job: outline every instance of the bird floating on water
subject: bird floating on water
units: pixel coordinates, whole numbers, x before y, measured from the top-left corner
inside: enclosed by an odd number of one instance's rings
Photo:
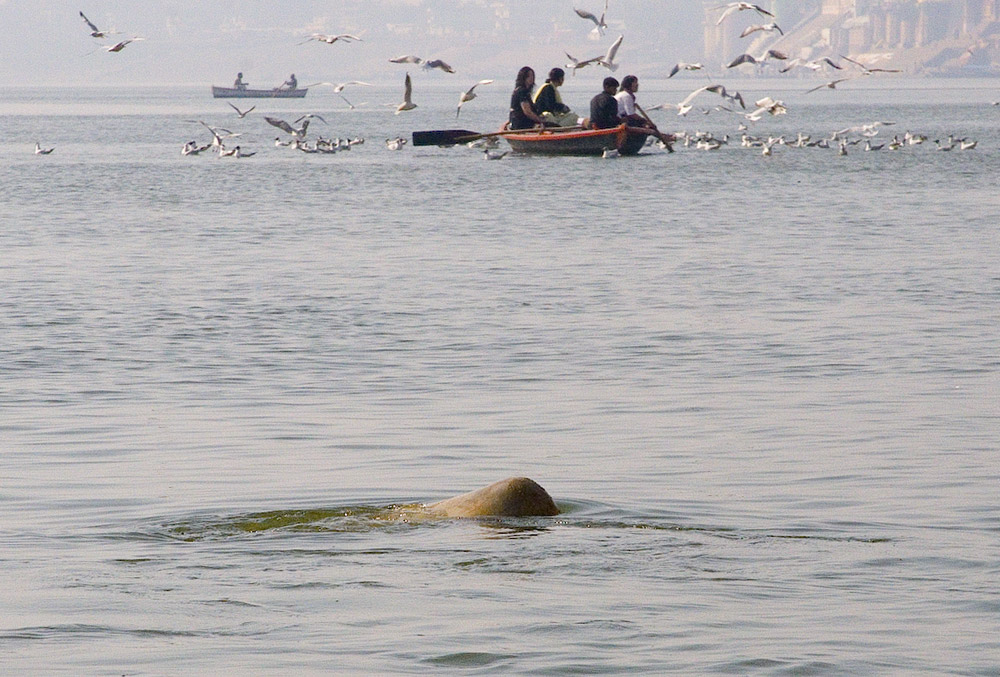
[[[385,141],[387,149],[396,151],[397,150],[401,150],[407,142],[406,138],[400,137],[396,137],[391,139],[387,139]]]
[[[54,150],[54,146],[53,148],[43,149],[40,145],[36,140],[34,152],[37,155],[46,155],[51,154]]]

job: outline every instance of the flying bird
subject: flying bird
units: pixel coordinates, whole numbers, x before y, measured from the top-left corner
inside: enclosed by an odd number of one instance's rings
[[[359,81],[349,81],[341,83],[322,82],[309,85],[309,87],[318,86],[329,86],[333,87],[333,91],[339,95],[348,105],[353,110],[354,106],[342,93],[344,89],[350,86],[374,86],[370,83]]]
[[[825,88],[832,89],[836,89],[837,85],[843,82],[855,79],[856,75],[855,77],[848,77],[844,78],[836,79],[813,88],[804,93],[808,94]]]
[[[871,75],[877,72],[898,73],[903,71],[896,69],[872,68],[868,67],[858,61],[842,55],[843,59],[859,67],[862,71],[862,75]]]
[[[421,67],[426,70],[430,70],[437,68],[447,73],[455,73],[455,70],[449,65],[440,59],[426,60]]]
[[[34,152],[37,155],[46,155],[51,154],[54,150],[54,146],[53,148],[43,149],[40,145],[36,140]]]
[[[467,90],[461,94],[456,113],[456,118],[459,116],[462,105],[469,101],[473,100],[477,96],[474,90],[479,86],[491,84],[495,81],[491,79],[487,79],[485,80],[481,80],[472,86]]]
[[[748,63],[758,65],[763,65],[769,58],[777,60],[787,60],[787,55],[777,50],[771,49],[759,57],[755,57],[747,53],[741,54],[725,67],[732,68]]]
[[[807,61],[802,59],[797,58],[787,62],[786,66],[779,71],[785,73],[798,67],[806,68],[814,71],[818,71],[822,69],[824,64],[838,70],[843,70],[843,67],[836,63],[828,57],[824,57],[820,59]]]
[[[229,106],[235,110],[239,118],[240,119],[244,119],[246,116],[257,107],[255,105],[244,111],[241,111],[238,107],[231,103],[227,102]]]
[[[263,118],[267,123],[280,129],[291,135],[297,140],[301,140],[305,138],[310,121],[309,117],[305,118],[300,127],[295,128],[284,120],[266,116]]]
[[[349,34],[330,35],[326,34],[314,33],[304,41],[298,44],[305,44],[310,41],[314,41],[323,42],[327,44],[333,44],[338,41],[350,42],[355,41],[363,41],[360,37]]]
[[[667,78],[671,78],[682,70],[691,71],[700,70],[703,68],[703,64],[699,63],[692,63],[680,62],[674,66]]]
[[[424,60],[420,57],[412,55],[405,55],[389,59],[389,62],[394,63],[400,63],[413,64],[420,65]]]
[[[783,30],[774,22],[768,23],[770,24],[755,25],[748,26],[740,35],[741,38],[746,37],[758,31],[767,32],[772,32],[777,31],[779,34],[784,35]]]
[[[608,6],[608,0],[606,0],[604,10],[599,18],[594,14],[588,11],[574,8],[574,12],[581,18],[591,21],[595,24],[595,28],[590,32],[598,37],[604,34],[604,31],[608,28],[605,19]]]
[[[140,37],[134,37],[120,41],[113,45],[107,45],[100,47],[110,53],[116,53],[121,51],[129,44],[136,41],[144,40],[146,38]]]
[[[82,11],[78,13],[83,19],[91,31],[89,36],[96,38],[104,38],[115,33],[108,31],[102,31],[84,15]]]
[[[570,62],[571,63],[566,64],[565,68],[570,70],[575,77],[576,70],[601,61],[601,57],[596,57],[584,60],[579,60],[567,53],[565,53]]]
[[[404,83],[404,98],[403,103],[399,104],[395,112],[397,115],[405,111],[412,110],[418,106],[412,102],[412,82],[409,74],[407,72]]]
[[[657,105],[650,108],[650,110],[655,110],[668,108],[677,109],[679,116],[686,116],[693,108],[693,103],[694,99],[704,92],[710,92],[715,93],[731,101],[738,101],[745,108],[742,96],[738,93],[730,95],[722,84],[711,84],[699,88],[688,94],[684,100],[677,104],[667,103]]]
[[[759,15],[774,18],[773,14],[755,4],[747,2],[732,2],[727,4],[712,8],[713,9],[725,9],[718,20],[716,25],[720,25],[725,18],[736,11],[740,11],[751,10],[756,11]]]
[[[613,73],[620,66],[614,62],[617,52],[623,41],[623,35],[620,35],[609,48],[605,56],[596,62],[604,66]]]

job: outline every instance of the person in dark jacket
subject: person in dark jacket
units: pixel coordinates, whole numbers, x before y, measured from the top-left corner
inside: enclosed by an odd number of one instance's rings
[[[564,83],[565,71],[560,68],[552,68],[549,73],[545,83],[539,88],[534,97],[534,107],[536,111],[545,121],[548,126],[573,126],[581,124],[582,120],[564,104],[558,89]]]
[[[593,129],[607,129],[616,127],[622,123],[618,115],[618,102],[615,98],[615,94],[619,86],[619,82],[614,78],[609,76],[603,80],[603,91],[594,97],[591,101],[590,124]]]
[[[532,68],[525,66],[519,70],[516,78],[514,90],[511,99],[509,117],[509,128],[513,130],[528,129],[545,124],[543,120],[534,109],[531,93],[535,82],[535,74]]]

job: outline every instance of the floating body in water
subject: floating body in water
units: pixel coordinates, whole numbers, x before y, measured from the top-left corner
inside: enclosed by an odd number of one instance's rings
[[[560,511],[551,497],[544,488],[532,480],[524,477],[512,477],[494,483],[483,488],[426,506],[429,511],[448,517],[487,517],[492,516],[507,517],[550,516],[558,515]]]

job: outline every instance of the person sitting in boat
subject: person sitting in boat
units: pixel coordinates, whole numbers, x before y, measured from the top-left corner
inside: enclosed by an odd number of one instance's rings
[[[516,77],[515,88],[512,94],[509,115],[509,129],[515,130],[531,128],[544,125],[544,120],[536,111],[534,107],[531,94],[535,81],[535,74],[532,68],[524,66],[519,71]]]
[[[281,85],[280,89],[294,90],[297,89],[297,80],[294,73],[289,76],[290,78]]]
[[[618,102],[615,97],[619,84],[618,80],[609,76],[603,80],[603,91],[597,95],[591,100],[590,125],[593,129],[608,129],[616,127],[622,123],[618,115]]]
[[[573,112],[563,102],[558,89],[564,82],[565,73],[563,69],[557,67],[550,70],[547,79],[534,95],[534,109],[543,119],[547,126],[565,127],[582,124],[583,120]]]
[[[667,145],[668,149],[675,139],[672,135],[660,133],[654,123],[644,114],[638,114],[643,111],[636,102],[635,94],[639,88],[639,82],[636,75],[628,75],[623,78],[618,92],[615,96],[618,106],[618,115],[621,121],[631,127],[640,128],[659,139]]]
[[[248,83],[243,81],[243,73],[239,72],[233,86],[236,89],[240,90],[244,90],[248,88]]]

